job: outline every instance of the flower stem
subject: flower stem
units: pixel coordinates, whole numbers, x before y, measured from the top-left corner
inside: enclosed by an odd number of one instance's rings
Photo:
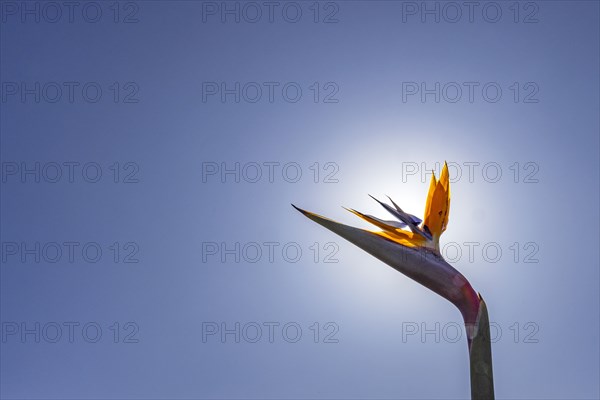
[[[469,346],[471,389],[471,396],[473,400],[494,400],[492,360],[489,319],[486,304],[480,295],[480,307],[474,334]]]

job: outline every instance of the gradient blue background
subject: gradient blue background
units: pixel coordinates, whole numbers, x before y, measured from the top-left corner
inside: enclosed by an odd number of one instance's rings
[[[277,13],[274,23],[222,23],[216,16],[203,23],[201,1],[138,1],[137,24],[113,23],[108,1],[101,22],[37,23],[10,17],[1,25],[1,82],[96,81],[105,89],[112,81],[138,83],[138,104],[113,103],[107,90],[99,103],[39,102],[11,97],[1,103],[1,162],[99,162],[105,175],[99,183],[35,183],[11,177],[1,187],[1,242],[97,242],[105,246],[132,241],[139,245],[138,264],[114,263],[107,252],[99,263],[37,263],[12,257],[1,265],[1,322],[96,322],[103,327],[103,339],[93,345],[76,336],[75,343],[9,339],[1,344],[0,395],[4,398],[323,398],[447,399],[469,397],[468,356],[464,339],[454,343],[415,336],[402,343],[403,324],[461,322],[453,306],[292,210],[290,202],[356,226],[366,226],[342,209],[341,205],[384,216],[366,194],[390,195],[407,210],[421,216],[428,184],[413,175],[402,182],[402,168],[412,161],[434,169],[436,162],[495,162],[502,166],[502,180],[489,184],[478,174],[472,184],[464,176],[453,184],[450,225],[441,242],[500,242],[504,255],[498,263],[462,259],[453,263],[487,299],[491,319],[502,327],[504,336],[493,345],[496,394],[501,399],[594,399],[599,397],[599,167],[599,7],[596,1],[538,1],[537,23],[513,23],[509,3],[501,2],[504,15],[499,23],[488,23],[477,13],[474,22],[422,22],[415,15],[402,22],[402,1],[338,1],[337,24],[312,23],[311,2],[301,2],[304,14],[299,23],[288,23]],[[273,343],[202,341],[202,322],[299,322],[304,334],[298,343],[288,343],[278,336]],[[202,82],[298,82],[305,91],[300,102],[220,102],[217,96],[202,102]],[[498,82],[504,90],[501,101],[489,104],[478,95],[474,102],[402,101],[402,81],[429,82]],[[297,242],[305,250],[299,263],[265,259],[253,263],[202,259],[202,242],[270,242]],[[304,175],[298,183],[288,183],[278,174],[273,182],[202,181],[203,162],[259,162],[300,163]],[[117,161],[137,163],[139,184],[112,183],[107,166]],[[308,87],[315,81],[337,83],[339,103],[313,103]],[[514,82],[538,84],[537,103],[513,102],[508,87]],[[136,322],[138,343],[113,343],[109,324]],[[337,242],[339,263],[313,262],[309,245]],[[514,263],[508,245],[536,242],[538,263]],[[338,343],[313,343],[309,325],[336,322]],[[337,163],[336,183],[313,183],[311,164]],[[537,183],[514,183],[510,165],[535,162]],[[536,343],[523,343],[526,322],[537,325]],[[517,344],[509,326],[520,323]]]

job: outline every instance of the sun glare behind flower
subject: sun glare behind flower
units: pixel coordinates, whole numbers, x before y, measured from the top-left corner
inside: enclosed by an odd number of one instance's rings
[[[444,259],[440,252],[439,239],[446,229],[449,221],[451,192],[448,166],[445,162],[439,177],[433,174],[430,180],[422,219],[405,211],[391,197],[388,204],[370,195],[372,199],[395,219],[387,220],[349,208],[350,212],[380,229],[372,230],[361,229],[340,223],[321,215],[292,206],[310,219],[349,241],[376,258],[444,298],[458,308],[464,320],[471,365],[471,380],[472,398],[477,399],[494,399],[489,320],[486,304],[481,295],[475,291],[467,279]]]

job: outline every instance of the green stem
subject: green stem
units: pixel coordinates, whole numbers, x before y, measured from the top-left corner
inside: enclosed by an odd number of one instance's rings
[[[473,400],[494,400],[492,360],[489,319],[487,308],[483,298],[480,297],[481,302],[479,311],[478,320],[474,327],[476,331],[472,339],[469,347],[470,365],[471,389],[471,396]]]

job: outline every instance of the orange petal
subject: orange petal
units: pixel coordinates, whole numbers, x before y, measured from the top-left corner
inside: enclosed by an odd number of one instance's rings
[[[416,247],[421,246],[425,243],[425,239],[421,236],[408,231],[403,230],[384,223],[380,221],[353,209],[346,209],[366,221],[382,229],[382,232],[376,231],[370,231],[372,232],[400,244],[411,247]]]
[[[445,231],[448,222],[450,202],[450,186],[448,168],[446,162],[440,176],[440,180],[434,184],[433,178],[432,180],[426,204],[424,223],[429,229],[435,240],[439,239],[440,234]]]
[[[437,182],[435,175],[435,174],[432,170],[432,176],[426,201],[424,219],[424,224],[428,226],[427,222],[429,217],[429,213],[433,196]]]

